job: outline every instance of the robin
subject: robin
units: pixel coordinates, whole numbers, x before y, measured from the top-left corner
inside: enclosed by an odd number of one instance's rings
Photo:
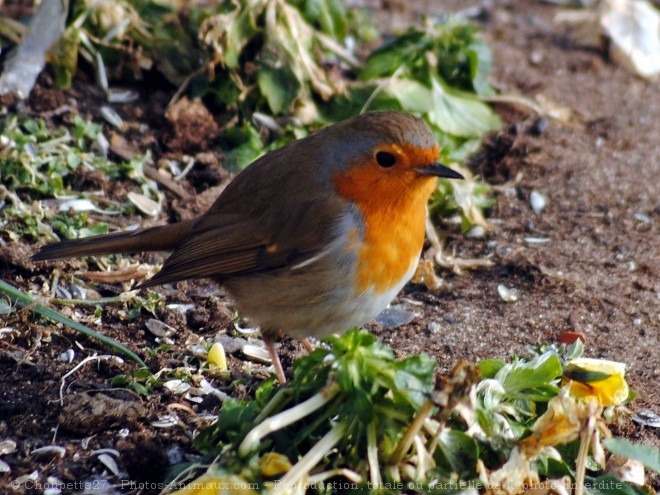
[[[297,338],[320,337],[368,323],[391,302],[415,271],[423,245],[427,202],[436,187],[436,177],[463,179],[460,174],[438,163],[439,147],[424,121],[403,112],[370,112],[345,120],[262,156],[235,177],[205,214],[196,219],[129,232],[119,232],[44,246],[34,257],[34,261],[68,257],[149,251],[173,251],[157,274],[135,288],[144,288],[188,279],[211,278],[224,285],[240,312],[261,328],[262,338],[272,358],[280,383],[286,379],[274,345],[280,331]]]

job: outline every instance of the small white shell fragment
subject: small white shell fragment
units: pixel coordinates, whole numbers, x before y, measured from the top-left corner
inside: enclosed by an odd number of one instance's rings
[[[530,194],[530,204],[532,209],[534,213],[538,214],[542,212],[546,209],[548,203],[546,198],[543,194],[536,190],[532,190]]]
[[[197,357],[203,358],[206,357],[207,353],[206,347],[198,343],[192,345],[189,349],[192,354]]]
[[[532,245],[536,245],[547,244],[551,242],[551,239],[547,237],[525,237],[524,240],[526,243]]]
[[[58,208],[60,212],[65,212],[71,210],[73,210],[77,212],[94,211],[97,209],[94,203],[87,199],[75,199],[73,200],[68,200],[64,202],[60,203],[59,208]]]
[[[169,309],[171,309],[176,310],[184,314],[194,309],[197,306],[194,304],[190,304],[172,303],[165,306]]]
[[[464,235],[468,238],[473,238],[477,239],[482,238],[486,235],[486,230],[482,225],[477,225],[473,227]]]
[[[12,327],[2,327],[4,328],[0,328],[0,338],[2,338],[6,335],[9,335],[17,331],[16,330],[16,329]],[[8,314],[10,313],[12,308],[3,306],[0,302],[0,314]]]
[[[116,462],[113,457],[106,453],[103,453],[98,456],[98,459],[113,475],[117,476],[119,473],[119,468]]]
[[[120,452],[118,450],[110,448],[101,448],[103,449],[98,449],[91,451],[92,455],[109,454],[117,458],[120,458],[121,456]]]
[[[161,209],[161,205],[157,202],[147,197],[142,194],[131,191],[127,195],[128,200],[139,210],[146,215],[151,216],[156,216],[160,213]]]
[[[151,422],[151,425],[158,428],[169,428],[177,425],[179,421],[178,417],[171,415],[167,416],[162,416],[158,420]]]
[[[215,342],[211,347],[208,353],[207,357],[207,361],[210,365],[218,368],[223,371],[228,369],[226,354],[223,345],[219,342]]]
[[[194,396],[190,394],[192,393],[187,393],[182,397],[187,400],[196,404],[203,402],[204,398],[200,396]]]
[[[113,126],[117,128],[121,128],[124,124],[123,120],[119,114],[115,110],[108,106],[102,106],[100,110],[102,117],[109,123]]]
[[[58,446],[43,446],[45,447],[38,448],[33,450],[30,455],[33,457],[36,456],[51,455],[55,455],[61,458],[63,458],[66,453],[65,448]]]
[[[497,289],[498,293],[502,300],[506,302],[514,302],[518,300],[517,290],[514,288],[509,289],[502,284],[498,284]]]
[[[107,93],[107,99],[109,103],[126,103],[134,101],[138,99],[138,94],[132,90],[128,90],[110,89]]]
[[[11,470],[10,466],[5,462],[0,459],[0,473],[9,473]]]
[[[211,394],[216,396],[222,401],[232,398],[228,394],[217,389],[210,384],[205,378],[200,381],[198,391],[203,395],[207,395]]]
[[[10,454],[16,451],[17,446],[16,442],[10,439],[5,439],[7,440],[0,441],[0,455]]]
[[[33,143],[28,143],[24,145],[24,150],[31,158],[36,159],[37,159],[38,155],[37,151]]]
[[[75,357],[75,351],[72,349],[68,349],[68,350],[62,353],[58,356],[58,360],[67,363],[72,363]]]
[[[39,479],[39,471],[36,470],[32,472],[31,473],[20,476],[13,481],[12,486],[20,485],[24,484],[28,481],[35,481]]]
[[[44,495],[59,495],[62,491],[61,487],[65,485],[62,480],[54,476],[49,476],[46,478],[46,482],[49,488],[45,488],[43,492]]]
[[[163,387],[168,390],[174,394],[179,395],[186,393],[190,389],[191,385],[179,379],[173,379],[163,383]]]
[[[103,157],[107,158],[109,149],[110,148],[110,144],[108,140],[102,132],[99,132],[96,137],[94,141],[93,148],[99,152]]]
[[[69,198],[58,203],[58,211],[63,212],[71,210],[78,212],[92,211],[103,214],[110,215],[118,215],[122,213],[120,211],[104,210],[97,207],[93,202],[88,199],[80,198]]]
[[[241,327],[238,322],[234,322],[234,328],[240,333],[246,335],[250,335],[255,334],[259,331],[257,327]]]
[[[175,329],[161,321],[153,318],[146,321],[145,325],[150,332],[154,335],[158,337],[167,337],[173,335],[176,331]]]
[[[635,212],[633,216],[635,220],[639,221],[645,224],[651,224],[652,222],[650,217],[646,213],[640,212]]]
[[[644,410],[639,412],[632,417],[632,420],[637,423],[654,428],[660,428],[660,416],[652,411],[648,410]]]
[[[265,348],[254,345],[248,344],[242,347],[242,351],[245,356],[255,361],[268,364],[271,364],[272,362],[271,358],[268,352]]]

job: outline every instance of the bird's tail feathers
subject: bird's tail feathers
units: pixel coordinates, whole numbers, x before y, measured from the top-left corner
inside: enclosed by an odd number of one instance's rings
[[[190,233],[195,222],[193,219],[172,224],[133,231],[126,231],[55,243],[42,247],[32,258],[33,262],[53,259],[97,255],[131,253],[155,251],[168,251],[176,249]]]

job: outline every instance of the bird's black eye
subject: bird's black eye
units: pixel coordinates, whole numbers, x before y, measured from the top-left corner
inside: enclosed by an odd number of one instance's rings
[[[391,167],[396,164],[396,157],[392,154],[388,152],[382,151],[378,151],[375,156],[378,165],[382,167],[387,168]]]

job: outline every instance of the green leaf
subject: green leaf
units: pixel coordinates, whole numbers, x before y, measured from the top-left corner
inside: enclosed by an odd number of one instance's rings
[[[570,363],[564,370],[563,375],[566,378],[577,381],[581,383],[590,383],[602,381],[607,379],[612,375],[608,373],[585,369]]]
[[[225,63],[227,67],[234,69],[239,68],[239,58],[244,48],[250,40],[258,31],[256,24],[255,19],[259,12],[255,9],[251,8],[237,8],[235,19],[228,19],[228,27],[225,46]]]
[[[537,388],[550,384],[562,375],[562,370],[561,363],[556,353],[551,350],[527,362],[516,362],[512,364],[510,368],[504,366],[496,378],[501,379],[503,385],[508,394]],[[498,376],[504,372],[504,377]]]
[[[263,150],[263,144],[259,133],[253,126],[248,123],[244,123],[243,125],[230,128],[226,130],[222,137],[223,144],[226,148],[231,150],[226,154],[226,168],[231,171],[238,171],[243,169],[262,154]]]
[[[414,67],[423,66],[427,63],[422,55],[431,48],[431,40],[429,35],[423,31],[416,30],[412,30],[383,45],[372,53],[367,60],[359,75],[359,79],[363,81],[392,76],[400,67]]]
[[[504,360],[498,359],[486,359],[479,361],[477,365],[481,373],[482,378],[494,378],[498,371],[506,364]]]
[[[625,439],[619,438],[604,439],[603,444],[606,449],[615,454],[639,461],[646,467],[660,474],[660,449],[647,445],[633,443]]]
[[[468,435],[459,431],[446,429],[441,433],[436,454],[439,458],[439,463],[451,473],[455,473],[459,474],[461,479],[468,479],[474,475],[476,471],[476,463],[479,456],[479,450],[476,441]]]
[[[495,130],[501,127],[501,122],[499,118],[488,106],[473,95],[450,88],[435,76],[432,80],[432,105],[428,115],[430,121],[443,131],[453,135],[464,137],[478,137],[489,131]]]
[[[346,35],[347,29],[347,22],[346,13],[343,4],[340,0],[305,0],[301,2],[291,2],[294,3],[303,3],[299,7],[302,11],[306,20],[311,24],[318,27],[325,33],[338,40],[343,40]]]
[[[220,442],[225,441],[233,443],[242,440],[251,427],[254,420],[258,415],[260,407],[256,401],[244,401],[236,399],[231,399],[223,402],[222,408],[216,422],[211,426],[201,431],[195,438],[194,443],[196,448],[202,453],[213,452],[216,447]]]
[[[491,50],[486,41],[479,37],[475,37],[466,52],[469,62],[472,85],[476,93],[482,96],[493,96],[495,92],[488,83],[487,79],[492,70],[493,64],[493,59]]]
[[[276,115],[285,112],[290,112],[301,88],[301,85],[294,74],[288,66],[281,63],[276,56],[274,60],[265,57],[262,62],[257,78],[260,91],[266,99],[270,108],[272,113]]]
[[[596,495],[652,495],[653,491],[641,486],[631,483],[624,482],[609,473],[596,478],[588,478],[585,482],[585,493]]]
[[[584,345],[581,339],[578,338],[571,344],[567,347],[562,358],[566,361],[570,361],[574,359],[578,358],[582,356],[584,351]]]
[[[547,478],[554,479],[558,479],[564,476],[569,476],[574,477],[574,473],[565,461],[543,456],[538,460],[537,465],[539,474],[540,474]]]
[[[415,408],[420,408],[429,398],[434,388],[434,375],[437,362],[432,358],[425,354],[422,354],[414,356],[408,357],[398,364],[399,369],[396,371],[393,390],[395,400],[402,399]]]

